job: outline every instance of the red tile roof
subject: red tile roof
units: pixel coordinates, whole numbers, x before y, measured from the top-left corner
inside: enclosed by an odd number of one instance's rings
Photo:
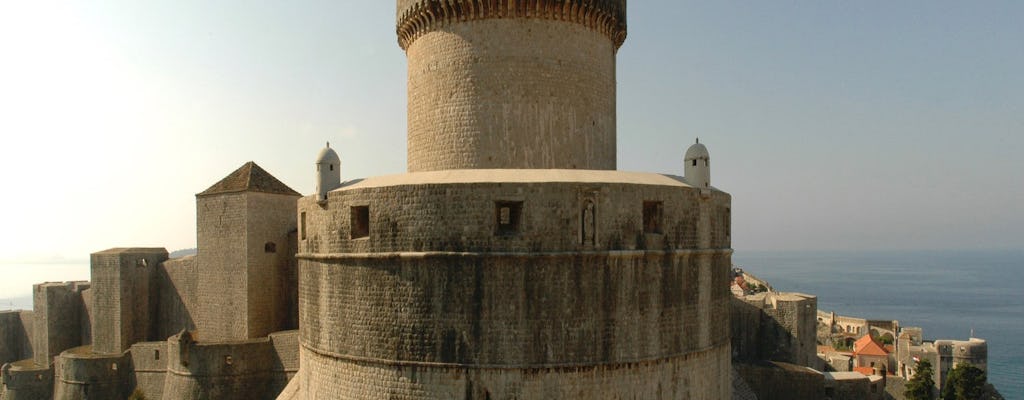
[[[889,354],[883,347],[876,342],[874,340],[870,335],[866,335],[858,339],[854,344],[854,355],[886,356]]]

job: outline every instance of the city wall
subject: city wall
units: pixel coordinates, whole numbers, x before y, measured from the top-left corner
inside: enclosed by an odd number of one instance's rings
[[[99,354],[93,352],[91,346],[84,346],[67,350],[56,358],[55,369],[55,375],[54,400],[120,399],[127,398],[133,385],[132,366],[130,357],[127,352],[120,354]]]
[[[200,278],[199,265],[195,256],[187,256],[180,258],[170,259],[160,264],[157,270],[157,278],[159,290],[159,296],[156,326],[156,335],[151,340],[164,340],[184,330],[196,330],[194,318],[198,308],[198,282]]]
[[[33,336],[33,311],[18,310],[16,311],[0,311],[0,365],[21,360],[33,358],[32,340]]]
[[[728,255],[710,252],[625,252],[609,254],[523,255],[420,255],[313,260],[300,258],[300,312],[303,368],[317,379],[302,382],[308,399],[336,391],[370,394],[373,390],[361,391],[361,377],[379,370],[380,385],[402,387],[398,393],[423,392],[422,398],[445,397],[449,391],[471,386],[476,390],[509,395],[519,389],[539,397],[559,397],[550,393],[533,391],[560,379],[596,374],[605,399],[620,389],[648,393],[660,384],[668,391],[673,382],[684,381],[724,363],[723,374],[728,372]],[[691,370],[673,378],[665,371]],[[418,378],[407,386],[400,380],[409,378],[412,373]],[[637,371],[659,378],[638,379]],[[712,354],[701,360],[690,358],[695,354]],[[727,393],[714,388],[712,399]],[[503,370],[507,380],[498,379]]]
[[[168,347],[168,341],[150,342],[136,343],[130,348],[129,355],[132,367],[132,381],[135,387],[130,391],[126,390],[129,394],[135,390],[139,390],[148,400],[159,400],[164,398],[164,389],[167,371]]]
[[[351,360],[339,361],[337,357],[304,351],[301,361],[304,374],[299,376],[301,386],[307,399],[343,398],[362,399],[557,399],[731,399],[731,380],[721,378],[731,373],[728,344],[703,351],[665,359],[606,365],[572,365],[509,369],[496,366],[420,365],[380,365],[370,361]]]
[[[319,205],[312,196],[299,200],[300,252],[321,254],[442,251],[455,252],[550,252],[593,250],[637,250],[726,249],[730,247],[730,195],[716,190],[698,190],[687,185],[678,177],[657,174],[602,171],[543,170],[539,171],[488,170],[430,172],[373,178],[349,183],[341,189],[328,193],[329,202]],[[498,232],[497,211],[503,204],[517,208],[511,232]],[[365,224],[359,224],[357,207],[366,207]],[[365,235],[352,229],[366,226]]]
[[[83,322],[88,322],[89,306],[83,301],[82,292],[90,287],[90,282],[80,282],[46,283],[33,285],[34,320],[33,324],[33,361],[40,366],[48,366],[53,362],[53,358],[61,352],[67,349],[91,342],[91,338],[87,335],[90,331],[87,327],[83,329]]]
[[[819,372],[806,367],[780,362],[761,362],[756,364],[748,364],[744,363],[734,364],[735,368],[757,396],[757,400],[824,399],[824,376]]]
[[[734,359],[745,362],[760,360],[780,361],[820,369],[820,362],[816,354],[816,326],[817,300],[815,296],[796,293],[765,292],[732,299],[731,325],[732,350]]]
[[[115,248],[91,254],[91,278],[94,285],[93,290],[96,323],[92,338],[93,350],[99,353],[120,354],[128,349],[133,343],[152,340],[156,334],[154,327],[160,319],[157,315],[160,287],[157,279],[159,264],[168,259],[168,252],[162,248]]]
[[[47,400],[52,398],[54,387],[54,372],[51,365],[45,366],[38,366],[30,358],[19,362],[4,364],[0,373],[3,385],[0,400]]]
[[[294,375],[298,368],[297,348],[289,346],[297,344],[297,331],[279,333],[265,338],[223,343],[201,343],[193,342],[190,334],[184,333],[171,338],[168,343],[167,374],[163,392],[165,400],[227,400],[274,399],[287,385],[289,377]]]

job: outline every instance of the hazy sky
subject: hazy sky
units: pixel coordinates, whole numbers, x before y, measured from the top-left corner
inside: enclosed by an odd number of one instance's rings
[[[708,145],[712,159],[712,184],[732,194],[735,250],[842,249],[1024,248],[1024,23],[1024,1],[709,1],[705,2],[630,0],[627,41],[618,54],[618,169],[682,174],[682,154],[697,135]],[[195,246],[195,195],[246,162],[253,160],[302,194],[312,193],[315,155],[328,139],[340,151],[345,179],[405,172],[405,58],[395,39],[393,0],[308,2],[176,1],[0,2],[0,169],[3,183],[0,261],[85,258],[92,252],[118,246],[161,246],[172,250]]]

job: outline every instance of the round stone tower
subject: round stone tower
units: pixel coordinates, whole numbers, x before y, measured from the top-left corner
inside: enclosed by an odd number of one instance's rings
[[[626,0],[398,0],[397,30],[399,43],[408,56],[408,168],[409,172],[452,169],[515,168],[616,169],[615,53],[626,37]]]
[[[615,53],[625,36],[625,0],[398,0],[398,37],[409,59],[409,173],[351,180],[330,191],[302,198],[298,205],[300,371],[280,399],[727,399],[731,397],[730,333],[730,195],[710,187],[700,187],[672,174],[615,171]]]

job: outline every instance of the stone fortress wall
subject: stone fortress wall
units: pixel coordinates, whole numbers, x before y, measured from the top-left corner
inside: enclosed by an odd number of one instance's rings
[[[445,251],[542,252],[589,250],[671,250],[728,248],[730,240],[728,212],[730,197],[721,191],[697,191],[675,176],[640,173],[560,170],[556,171],[486,170],[433,172],[365,179],[330,192],[326,206],[308,198],[300,201],[299,212],[303,221],[300,252],[317,254]],[[516,210],[517,226],[507,234],[498,233],[496,214],[505,203]],[[366,235],[352,232],[355,226],[368,227]],[[365,209],[366,215],[356,214],[355,209]],[[365,219],[366,224],[359,224],[358,218]]]
[[[61,351],[81,345],[84,339],[87,343],[89,339],[88,332],[89,310],[82,298],[82,292],[90,287],[90,282],[75,282],[55,283],[54,282],[33,285],[33,359],[36,364],[47,365],[53,362],[53,357],[57,356]]]
[[[330,192],[325,203],[311,197],[300,199],[300,313],[302,368],[299,380],[305,398],[321,398],[333,392],[367,399],[392,393],[413,398],[444,398],[458,392],[469,398],[629,397],[639,392],[654,398],[728,397],[730,372],[728,332],[730,261],[727,193],[694,188],[671,176],[610,171],[486,170],[430,172],[366,179]],[[503,225],[501,208],[508,208],[509,224]],[[640,370],[648,379],[637,379]]]
[[[816,328],[817,300],[816,296],[797,293],[764,292],[735,298],[732,303],[731,322],[732,351],[734,359],[745,362],[752,362],[760,360],[769,360],[822,369],[817,356]]]
[[[872,320],[861,318],[838,315],[834,312],[819,310],[817,312],[817,320],[820,324],[830,327],[833,333],[843,333],[860,336],[869,333],[880,335],[889,334],[894,340],[900,329],[898,321],[890,320]]]
[[[33,357],[32,339],[34,335],[33,332],[33,311],[20,310],[20,311],[6,311],[0,311],[0,365],[10,362],[31,358]]]
[[[298,369],[296,274],[296,193],[250,162],[203,193],[197,200],[198,206],[214,204],[227,209],[221,212],[240,218],[201,217],[198,231],[241,232],[245,235],[224,238],[199,235],[200,254],[227,254],[220,259],[189,256],[170,260],[164,248],[116,248],[91,254],[91,282],[44,283],[34,286],[34,311],[0,313],[0,354],[3,358],[1,400],[75,400],[91,398],[124,399],[138,389],[149,399],[274,399]],[[202,292],[201,283],[210,275],[229,276],[244,283],[242,292]],[[197,321],[218,325],[212,316],[203,314],[214,308],[245,317],[240,323],[231,318],[219,322],[226,329],[209,334],[215,339],[205,339]],[[247,337],[263,331],[270,331],[257,338]],[[237,205],[223,198],[242,199]],[[241,255],[228,250],[241,247]]]

